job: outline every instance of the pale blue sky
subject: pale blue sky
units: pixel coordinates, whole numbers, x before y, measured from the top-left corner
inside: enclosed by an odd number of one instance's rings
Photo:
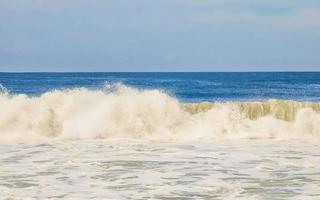
[[[320,0],[315,0],[0,0],[0,71],[280,71],[320,71]]]

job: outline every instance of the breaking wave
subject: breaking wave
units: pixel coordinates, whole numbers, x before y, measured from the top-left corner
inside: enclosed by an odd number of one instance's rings
[[[52,139],[77,139],[116,138],[169,140],[186,139],[249,138],[278,138],[282,139],[299,138],[320,138],[320,102],[302,102],[279,100],[270,100],[263,102],[238,102],[212,103],[208,102],[196,103],[184,103],[160,90],[142,90],[131,88],[121,84],[107,85],[103,90],[91,90],[84,88],[51,91],[36,97],[32,97],[22,94],[14,95],[9,93],[5,88],[1,87],[0,102],[0,142],[21,141],[21,142]]]

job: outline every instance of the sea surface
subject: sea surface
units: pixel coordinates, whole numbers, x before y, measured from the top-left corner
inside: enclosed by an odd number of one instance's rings
[[[320,199],[320,72],[280,72],[278,73],[0,73],[0,199],[246,199],[276,200],[291,199],[297,200]]]

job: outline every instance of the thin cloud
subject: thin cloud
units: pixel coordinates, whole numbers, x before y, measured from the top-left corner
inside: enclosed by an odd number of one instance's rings
[[[251,12],[224,12],[220,11],[208,12],[197,13],[190,17],[195,23],[216,24],[224,24],[237,23],[254,25],[258,27],[261,26],[267,26],[279,29],[307,29],[320,28],[320,22],[319,24],[320,16],[320,10],[315,10],[309,9],[307,10],[302,10],[289,15],[259,15],[255,13]]]

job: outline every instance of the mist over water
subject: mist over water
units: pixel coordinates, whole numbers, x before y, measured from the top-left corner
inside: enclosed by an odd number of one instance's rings
[[[0,73],[0,197],[12,199],[131,199],[263,199],[320,199],[320,157],[319,153],[320,125],[320,79],[319,73],[231,74],[156,74],[99,74],[14,74]]]

